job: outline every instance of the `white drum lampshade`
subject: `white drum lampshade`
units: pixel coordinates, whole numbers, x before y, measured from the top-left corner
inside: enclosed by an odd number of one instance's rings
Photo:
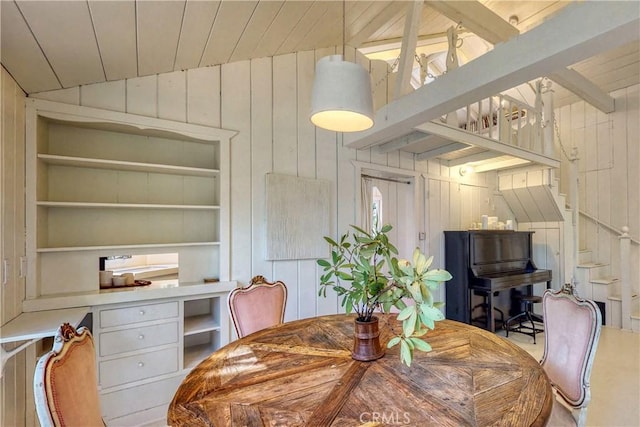
[[[312,92],[312,108],[310,120],[314,125],[329,130],[339,132],[352,132],[365,130],[373,126],[373,105],[370,78],[366,70],[361,65],[343,60],[342,55],[330,55],[320,59],[316,66],[316,72]]]

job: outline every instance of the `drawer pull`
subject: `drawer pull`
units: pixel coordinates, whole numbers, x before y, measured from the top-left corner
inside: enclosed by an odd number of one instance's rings
[[[139,334],[141,335],[138,335],[138,339],[141,340],[143,340],[145,338],[143,334]]]
[[[139,363],[138,361],[138,367],[144,367],[144,362],[140,361]]]
[[[145,311],[144,310],[140,310],[139,313],[141,316],[145,315]]]

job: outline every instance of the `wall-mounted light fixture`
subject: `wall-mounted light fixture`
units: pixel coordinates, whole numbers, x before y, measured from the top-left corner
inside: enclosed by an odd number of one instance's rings
[[[460,176],[464,177],[474,172],[474,168],[472,166],[468,165],[464,165],[460,167],[459,172]]]

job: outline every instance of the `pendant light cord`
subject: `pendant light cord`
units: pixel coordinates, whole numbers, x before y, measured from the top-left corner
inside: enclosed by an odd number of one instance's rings
[[[343,51],[342,56],[343,54],[343,60],[346,60],[346,5],[346,0],[343,0],[343,18],[342,35]]]

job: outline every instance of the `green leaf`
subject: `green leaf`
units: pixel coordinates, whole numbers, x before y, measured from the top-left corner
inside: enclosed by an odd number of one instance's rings
[[[451,274],[447,271],[442,269],[434,269],[427,272],[424,277],[426,281],[427,280],[438,282],[448,281],[452,278]]]
[[[323,259],[318,259],[317,261],[318,265],[322,266],[323,267],[330,267],[331,265],[327,260]]]
[[[411,315],[407,320],[403,321],[403,332],[404,336],[409,337],[412,335],[415,329],[416,320],[418,315],[416,311],[414,310],[411,314]]]
[[[420,319],[423,324],[424,325],[430,329],[434,329],[435,328],[435,324],[434,320],[424,313],[422,311],[420,314]]]
[[[413,344],[415,348],[419,350],[424,352],[428,352],[432,350],[432,348],[428,343],[423,340],[419,338],[412,337],[410,340]]]
[[[420,307],[421,312],[428,316],[429,318],[434,320],[436,321],[443,320],[444,316],[440,310],[432,306],[430,306],[426,304],[422,304]]]
[[[409,306],[406,306],[398,315],[396,320],[403,321],[407,319],[413,314],[416,312],[416,307],[413,305]]]
[[[353,300],[352,302],[351,298],[347,298],[346,301],[346,306],[345,308],[347,313],[351,313],[353,309]]]
[[[401,338],[397,336],[395,337],[394,337],[388,342],[387,347],[388,348],[390,348],[396,345],[400,342]]]
[[[324,237],[324,238],[330,245],[334,246],[338,246],[337,242],[334,241],[334,240],[327,236]]]
[[[355,225],[351,225],[351,227],[360,233],[368,237],[372,237],[371,236],[368,232],[361,228]]]
[[[401,349],[400,353],[401,361],[407,365],[409,367],[410,367],[412,360],[412,352],[409,346],[405,340],[401,340]]]

